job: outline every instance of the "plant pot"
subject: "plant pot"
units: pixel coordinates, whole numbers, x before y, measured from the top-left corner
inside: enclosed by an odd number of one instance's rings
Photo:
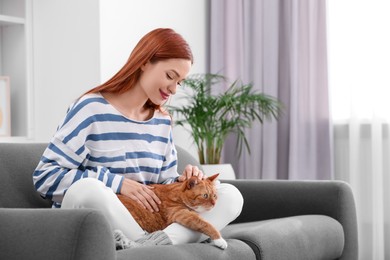
[[[218,173],[220,174],[218,178],[219,179],[221,180],[236,179],[236,177],[233,168],[231,164],[203,164],[201,165],[204,173],[208,176],[214,175],[214,174]]]

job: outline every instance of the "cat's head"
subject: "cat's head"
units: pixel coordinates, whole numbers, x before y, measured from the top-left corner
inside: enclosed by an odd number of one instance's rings
[[[215,174],[203,180],[199,180],[198,178],[194,176],[184,182],[183,185],[184,196],[183,200],[187,207],[188,207],[195,211],[200,213],[212,209],[215,205],[217,198],[217,191],[215,185],[216,179],[219,174]]]

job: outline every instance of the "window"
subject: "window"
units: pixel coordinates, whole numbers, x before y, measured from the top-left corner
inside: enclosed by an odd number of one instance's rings
[[[353,118],[364,120],[368,120],[372,118],[390,119],[390,0],[328,0],[328,29],[329,81],[332,116],[335,122]]]

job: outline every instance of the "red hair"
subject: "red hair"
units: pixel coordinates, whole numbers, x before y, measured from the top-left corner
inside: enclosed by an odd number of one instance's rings
[[[148,62],[157,62],[161,60],[176,58],[190,60],[193,64],[193,56],[190,48],[188,44],[181,35],[177,33],[173,30],[168,28],[159,28],[147,33],[137,44],[131,53],[125,65],[110,79],[101,85],[89,90],[86,94],[91,93],[104,92],[119,93],[123,93],[127,91],[137,83],[142,72],[141,67]],[[149,99],[146,105],[160,110],[160,106],[155,105]]]

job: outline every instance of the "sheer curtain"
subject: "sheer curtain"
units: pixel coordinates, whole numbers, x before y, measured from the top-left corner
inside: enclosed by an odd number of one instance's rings
[[[344,0],[342,1],[328,1],[329,71],[334,131],[335,177],[346,181],[350,183],[354,192],[357,206],[359,238],[359,255],[361,260],[369,259],[376,260],[390,259],[390,132],[389,128],[390,118],[390,37],[389,33],[390,17],[390,2],[386,0]]]
[[[244,152],[239,160],[235,151],[235,140],[232,136],[224,145],[224,162],[232,163],[238,178],[291,179],[330,179],[332,175],[331,136],[328,100],[326,35],[326,11],[325,0],[296,0],[286,1],[264,0],[211,0],[210,5],[210,71],[214,73],[222,73],[231,80],[239,79],[246,83],[252,82],[257,90],[276,97],[285,105],[284,113],[278,121],[267,122],[263,125],[255,124],[246,134],[251,147],[251,154]]]

